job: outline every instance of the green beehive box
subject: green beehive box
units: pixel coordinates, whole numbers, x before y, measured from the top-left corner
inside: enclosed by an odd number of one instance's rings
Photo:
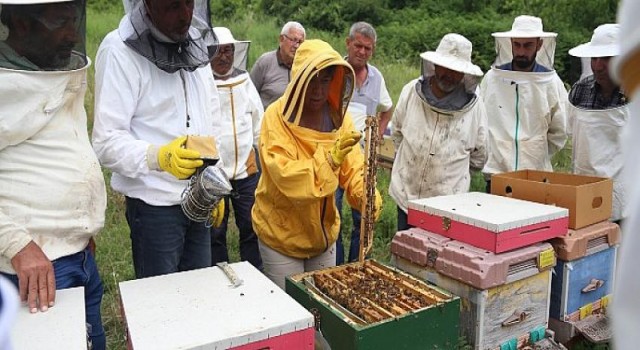
[[[396,269],[368,259],[363,263],[354,263],[292,276],[286,279],[286,292],[316,316],[316,322],[319,322],[321,332],[333,350],[361,350],[418,349],[422,350],[437,349],[457,349],[459,329],[459,298],[443,290],[425,283]],[[350,266],[355,267],[363,264],[384,271],[384,275],[396,281],[428,295],[438,296],[433,304],[401,315],[374,322],[363,322],[363,320],[354,320],[354,314],[310,283],[314,274],[338,271]]]

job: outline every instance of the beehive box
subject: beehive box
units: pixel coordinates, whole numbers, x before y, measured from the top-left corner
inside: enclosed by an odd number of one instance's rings
[[[292,276],[286,279],[286,291],[305,307],[315,313],[322,332],[332,349],[349,350],[428,349],[454,349],[458,340],[459,299],[453,295],[370,259],[363,263],[359,262]]]
[[[11,330],[11,338],[15,349],[46,350],[87,349],[87,331],[85,317],[84,287],[56,290],[56,305],[45,312],[39,312],[35,314],[31,314],[28,307],[21,305],[17,313],[15,322]]]
[[[460,332],[476,350],[497,349],[519,349],[522,345],[536,342],[544,338],[548,323],[548,313],[550,297],[551,270],[547,270],[498,286],[483,290],[475,288],[438,272],[431,268],[417,265],[403,258],[393,255],[392,264],[404,271],[416,277],[429,282],[460,297]]]
[[[461,333],[475,349],[491,349],[505,345],[507,349],[543,338],[548,316],[549,290],[549,274],[555,263],[553,248],[549,243],[539,243],[505,253],[495,254],[449,238],[417,228],[396,233],[391,243],[392,263],[398,268],[461,297],[460,323]]]
[[[419,199],[409,201],[408,220],[409,224],[446,237],[497,253],[505,252],[567,234],[568,228],[568,209],[478,192],[467,193]]]
[[[119,284],[124,317],[127,327],[130,348],[137,350],[148,349],[232,349],[236,350],[263,349],[281,350],[296,349],[314,349],[313,316],[248,262],[229,264],[242,284],[236,287],[230,283],[229,279],[219,267],[213,267],[153,277],[123,282]]]
[[[570,321],[574,322],[585,318],[595,312],[599,312],[609,304],[613,290],[617,252],[617,246],[607,247],[603,250],[593,253],[582,258],[571,261],[558,260],[553,276],[550,312],[550,317],[563,321]]]
[[[493,194],[558,206],[569,209],[569,228],[577,229],[609,219],[612,212],[612,194],[613,184],[611,179],[599,177],[529,170],[518,171],[492,175],[491,190]]]
[[[395,147],[393,143],[392,138],[388,135],[384,135],[382,140],[380,142],[377,152],[377,156],[378,164],[386,168],[391,168],[393,164],[395,157]]]

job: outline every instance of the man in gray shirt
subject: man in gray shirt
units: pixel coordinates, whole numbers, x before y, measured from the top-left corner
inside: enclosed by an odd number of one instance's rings
[[[283,95],[286,88],[290,80],[290,72],[296,50],[305,39],[305,29],[299,22],[287,22],[282,29],[279,38],[279,48],[262,54],[255,63],[250,73],[250,77],[259,93],[263,106],[266,109],[270,104]]]

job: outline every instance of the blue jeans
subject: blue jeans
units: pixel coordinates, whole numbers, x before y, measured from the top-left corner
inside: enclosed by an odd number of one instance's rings
[[[226,236],[230,209],[229,202],[233,204],[235,223],[239,230],[239,236],[240,256],[241,260],[250,262],[255,267],[262,271],[262,261],[259,250],[257,237],[253,229],[251,212],[255,201],[255,192],[259,178],[259,173],[250,176],[244,179],[234,180],[230,180],[234,193],[230,199],[225,197],[225,213],[221,226],[211,230],[211,251],[212,255],[211,260],[212,266],[221,261],[229,261],[226,240]]]
[[[152,206],[139,199],[126,197],[126,217],[130,230],[134,268],[137,279],[147,277],[207,267],[211,265],[211,230],[202,223],[192,221],[185,216],[180,205],[168,206]]]
[[[88,249],[84,249],[83,251],[67,256],[59,258],[53,261],[53,265],[57,290],[83,286],[84,287],[85,307],[85,313],[86,321],[89,327],[88,333],[92,343],[92,350],[102,350],[106,348],[106,341],[105,334],[101,319],[101,313],[100,309],[103,293],[103,286],[94,257]],[[18,275],[2,273],[7,278],[18,287]]]
[[[415,227],[413,226],[408,224],[408,216],[398,205],[397,207],[397,230],[400,231],[408,230],[410,228]]]
[[[351,207],[351,211],[353,223],[353,230],[351,236],[348,260],[350,262],[354,262],[358,260],[359,256],[360,235],[361,217],[361,213]],[[340,231],[336,243],[336,264],[339,265],[344,263],[344,248],[342,242],[342,231]],[[342,215],[342,206],[344,191],[342,188],[338,187],[335,198],[336,198],[336,205],[341,217]]]

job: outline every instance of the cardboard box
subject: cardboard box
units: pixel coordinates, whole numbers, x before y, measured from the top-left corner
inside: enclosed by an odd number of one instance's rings
[[[518,171],[492,175],[491,190],[493,194],[558,206],[569,209],[569,228],[578,229],[610,218],[612,211],[612,194],[613,184],[612,180],[607,178],[529,170]]]

